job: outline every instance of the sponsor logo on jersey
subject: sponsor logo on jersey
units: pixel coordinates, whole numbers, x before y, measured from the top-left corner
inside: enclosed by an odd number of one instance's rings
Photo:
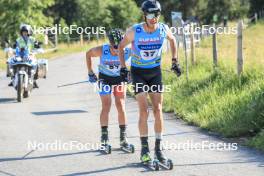
[[[114,61],[104,61],[103,64],[106,65],[120,65],[120,61],[119,60],[117,61],[112,60]]]
[[[151,45],[138,45],[138,48],[142,50],[153,50],[160,49],[162,45],[163,44],[155,44]]]
[[[141,27],[137,27],[136,30],[137,34],[138,33],[142,32],[142,28]]]
[[[138,41],[140,43],[155,43],[163,41],[162,40],[162,38],[160,37],[147,37],[145,38],[139,38]]]
[[[108,50],[104,50],[104,54],[106,55],[109,54],[110,51]]]

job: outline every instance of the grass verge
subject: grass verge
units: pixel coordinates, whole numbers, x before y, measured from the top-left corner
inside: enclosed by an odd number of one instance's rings
[[[194,124],[202,128],[217,132],[226,137],[248,137],[247,145],[260,149],[264,151],[264,135],[263,131],[264,127],[264,62],[264,37],[261,33],[264,26],[264,22],[262,21],[256,25],[251,26],[244,31],[244,45],[245,69],[242,76],[238,77],[236,73],[236,35],[218,36],[219,66],[215,71],[212,66],[212,51],[211,38],[205,39],[196,51],[197,61],[197,65],[190,66],[189,80],[188,84],[184,74],[181,78],[177,78],[174,74],[165,72],[163,73],[164,85],[172,85],[172,91],[164,94],[164,111],[169,112],[173,112],[177,114],[182,118],[191,124]],[[165,62],[163,63],[165,68],[170,66]],[[183,59],[181,59],[181,65],[184,66]],[[181,51],[180,56],[184,58]]]

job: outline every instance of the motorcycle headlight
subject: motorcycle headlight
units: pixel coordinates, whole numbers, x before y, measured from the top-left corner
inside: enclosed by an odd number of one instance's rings
[[[22,59],[21,57],[16,57],[15,60],[19,62],[23,60]]]

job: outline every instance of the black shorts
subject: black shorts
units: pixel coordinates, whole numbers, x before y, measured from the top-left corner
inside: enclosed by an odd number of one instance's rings
[[[133,85],[134,90],[135,94],[141,93],[142,92],[155,93],[159,93],[163,92],[162,75],[161,69],[159,65],[158,67],[156,67],[148,69],[143,68],[131,67],[131,74]]]
[[[99,73],[99,82],[104,84],[105,85],[113,86],[114,85],[120,85],[122,82],[122,80],[120,76],[116,77],[109,76],[105,74],[101,73]]]

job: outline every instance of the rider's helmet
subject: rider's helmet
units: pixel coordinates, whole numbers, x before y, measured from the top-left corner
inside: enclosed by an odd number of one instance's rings
[[[26,31],[28,34],[28,36],[31,36],[32,34],[32,30],[31,26],[26,24],[22,24],[20,27],[20,35],[22,35],[22,32]]]
[[[160,1],[154,0],[146,0],[142,3],[141,7],[141,11],[142,10],[144,14],[149,13],[160,13],[161,11],[161,6],[159,2]]]
[[[108,33],[107,35],[110,43],[115,49],[118,49],[118,46],[121,41],[123,38],[122,33],[120,29],[111,29]]]

